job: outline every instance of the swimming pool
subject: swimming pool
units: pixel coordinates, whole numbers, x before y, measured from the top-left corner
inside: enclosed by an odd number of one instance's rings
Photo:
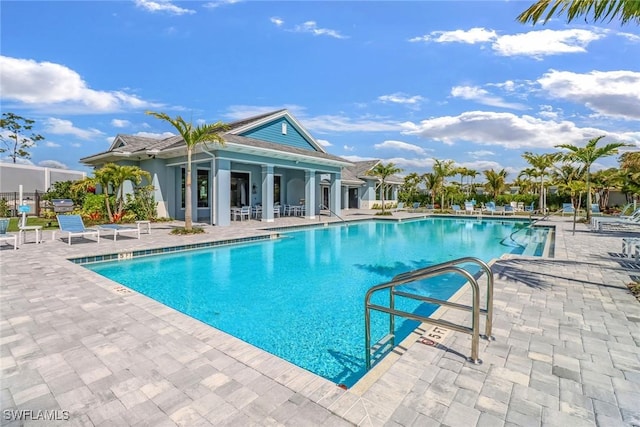
[[[505,238],[525,223],[513,221],[481,221],[470,219],[431,218],[425,220],[401,222],[383,221],[366,221],[343,226],[317,227],[288,232],[280,239],[108,262],[89,264],[85,267],[230,334],[337,383],[351,386],[365,373],[364,346],[364,294],[370,287],[390,279],[399,273],[465,256],[473,256],[488,261],[505,253],[522,253],[523,246],[505,244]],[[447,299],[463,285],[461,278],[444,276],[435,282],[424,292],[439,299]],[[380,314],[371,318],[374,341],[387,334],[388,316]],[[400,300],[397,308],[429,315],[435,306]],[[401,339],[417,326],[417,322],[396,319],[397,334]]]

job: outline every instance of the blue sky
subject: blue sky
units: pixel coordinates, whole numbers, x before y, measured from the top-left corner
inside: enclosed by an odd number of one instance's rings
[[[591,137],[607,135],[603,142],[624,141],[640,149],[640,27],[616,22],[591,25],[580,19],[570,25],[559,19],[534,26],[518,24],[515,19],[532,1],[315,2],[305,1],[132,1],[2,1],[1,26],[0,88],[2,112],[12,112],[37,121],[35,130],[46,138],[31,150],[33,164],[84,170],[78,159],[106,150],[117,134],[164,136],[173,129],[143,112],[148,109],[201,122],[231,121],[286,107],[330,153],[355,160],[376,158],[396,163],[405,173],[430,171],[434,158],[453,160],[459,165],[478,170],[507,168],[511,180],[527,165],[520,155],[525,151],[551,152],[558,143],[583,145]],[[593,169],[618,165],[615,157],[600,161]]]

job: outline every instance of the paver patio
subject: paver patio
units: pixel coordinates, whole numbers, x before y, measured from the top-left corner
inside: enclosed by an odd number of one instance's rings
[[[451,331],[438,347],[421,344],[418,332],[404,342],[403,354],[373,370],[371,374],[349,391],[291,364],[72,263],[65,258],[267,234],[258,221],[245,221],[226,228],[206,227],[207,233],[193,236],[169,236],[170,223],[154,224],[152,233],[141,238],[102,239],[100,244],[85,239],[69,246],[45,233],[43,244],[25,243],[15,252],[5,244],[0,252],[1,306],[0,349],[2,425],[163,426],[237,425],[338,426],[345,425],[458,426],[485,425],[640,426],[640,305],[625,286],[632,276],[640,276],[640,268],[620,256],[622,233],[591,233],[580,223],[574,236],[569,221],[556,219],[555,258],[504,257],[493,264],[495,284],[494,342],[480,341],[480,366],[464,361],[470,350],[470,336]],[[52,414],[69,420],[15,420],[19,410],[24,418]],[[464,321],[466,316],[448,309],[439,314],[449,320]],[[315,222],[285,217],[273,225],[288,225]],[[365,211],[346,218],[363,219]],[[403,212],[395,217],[413,216]]]

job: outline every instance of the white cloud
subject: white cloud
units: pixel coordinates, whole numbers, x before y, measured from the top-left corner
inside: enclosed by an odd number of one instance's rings
[[[307,117],[302,116],[298,118],[307,129],[317,132],[370,132],[393,131],[398,131],[403,129],[402,125],[398,122],[392,121],[382,118],[373,118],[369,117],[353,118],[341,115],[319,115],[321,116]]]
[[[316,139],[316,142],[323,147],[330,147],[334,145],[327,140],[321,139]]]
[[[46,141],[44,144],[45,147],[52,148],[56,148],[61,147],[61,145],[57,143],[49,141]]]
[[[156,139],[164,139],[173,136],[175,136],[175,134],[170,132],[157,133],[149,132],[145,132],[141,131],[143,132],[138,132],[133,135],[135,136],[144,137]]]
[[[173,4],[169,1],[165,0],[151,1],[153,0],[134,0],[135,4],[140,8],[144,9],[151,12],[165,12],[176,15],[193,14],[197,13],[194,10],[181,8]]]
[[[290,111],[301,123],[306,129],[312,132],[372,132],[399,131],[403,129],[402,124],[396,121],[392,121],[383,117],[373,117],[367,116],[352,118],[342,115],[331,115],[309,116],[304,107],[296,105],[264,106],[235,105],[229,107],[223,117],[229,120],[241,120],[246,118],[271,112],[284,108]]]
[[[114,119],[111,121],[111,125],[118,128],[122,128],[127,127],[131,125],[131,122],[127,120],[118,119]]]
[[[410,96],[406,94],[402,93],[394,93],[394,94],[379,96],[378,100],[384,103],[392,103],[410,105],[415,105],[419,104],[423,101],[423,97],[418,95]]]
[[[321,28],[318,27],[316,21],[308,21],[301,24],[297,25],[290,31],[294,32],[307,33],[313,34],[315,36],[327,36],[339,39],[344,39],[349,38],[341,34],[336,30]]]
[[[283,25],[285,21],[278,17],[271,17],[270,20],[272,23],[279,27]]]
[[[492,151],[486,150],[477,150],[475,151],[467,152],[468,155],[475,158],[479,158],[484,157],[493,156],[496,154]]]
[[[385,149],[401,150],[406,151],[410,151],[420,155],[426,154],[427,150],[419,146],[412,144],[406,143],[401,141],[387,140],[382,143],[373,145],[376,150]]]
[[[349,152],[356,150],[354,146],[349,146],[345,144],[343,147],[343,150]]]
[[[497,107],[523,110],[527,108],[525,105],[517,103],[510,103],[499,97],[491,95],[488,91],[477,86],[454,86],[451,91],[451,95],[454,97],[475,101],[481,104]]]
[[[563,99],[586,106],[601,115],[632,120],[640,119],[640,72],[620,70],[616,71],[594,71],[585,74],[563,71],[550,70],[537,80],[541,87],[551,98]]]
[[[525,33],[501,36],[492,44],[492,48],[500,55],[505,56],[514,56],[518,55],[529,56],[536,58],[542,58],[543,56],[570,53],[584,53],[588,44],[605,36],[604,34],[591,31],[578,29],[560,30],[546,30],[532,31]]]
[[[203,7],[211,9],[217,8],[223,6],[236,4],[241,2],[241,0],[219,0],[215,1],[211,1],[204,4]]]
[[[78,138],[87,140],[97,138],[103,136],[103,132],[96,129],[82,129],[74,127],[72,121],[54,118],[49,118],[44,121],[45,131],[52,134],[63,135],[72,135],[78,137]]]
[[[495,30],[489,30],[477,27],[469,30],[439,31],[434,31],[427,35],[416,37],[409,40],[411,42],[418,42],[422,41],[426,42],[449,43],[455,42],[471,44],[482,43],[489,42],[495,40],[498,36]]]
[[[49,62],[37,62],[33,60],[0,56],[0,93],[3,100],[10,100],[19,102],[35,108],[48,108],[55,107],[55,113],[74,111],[85,113],[103,113],[134,109],[157,108],[163,105],[151,103],[121,91],[99,91],[90,89],[78,73],[62,65]]]
[[[510,149],[541,149],[552,148],[560,141],[571,144],[580,144],[599,135],[610,135],[618,140],[636,143],[640,142],[634,133],[618,134],[599,129],[585,127],[580,129],[574,122],[546,120],[526,115],[519,116],[503,112],[469,111],[456,116],[445,116],[424,120],[418,123],[408,122],[403,123],[405,129],[404,134],[417,135],[423,138],[442,142],[446,144],[463,143],[470,143],[493,146],[500,146]]]
[[[569,53],[581,53],[586,52],[586,47],[592,42],[605,36],[606,31],[592,31],[580,29],[552,30],[548,29],[510,35],[498,35],[495,30],[490,30],[483,28],[473,28],[469,30],[435,31],[427,35],[411,38],[409,42],[461,43],[470,44],[486,44],[491,43],[491,48],[500,56],[514,56],[518,55],[529,56],[539,59],[545,56]]]
[[[54,160],[46,160],[38,162],[38,166],[51,168],[62,169],[69,169],[69,167],[65,164],[61,162]]]

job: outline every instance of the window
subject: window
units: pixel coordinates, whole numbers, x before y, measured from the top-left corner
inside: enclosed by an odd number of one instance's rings
[[[274,203],[280,203],[281,199],[281,176],[276,175],[275,177],[274,175],[274,186],[273,190],[274,196]]]
[[[197,169],[197,208],[205,208],[209,207],[209,187],[208,183],[209,179],[209,170],[203,170]]]
[[[286,135],[287,133],[287,124],[286,122],[282,122],[281,125],[281,130],[283,135]]]

